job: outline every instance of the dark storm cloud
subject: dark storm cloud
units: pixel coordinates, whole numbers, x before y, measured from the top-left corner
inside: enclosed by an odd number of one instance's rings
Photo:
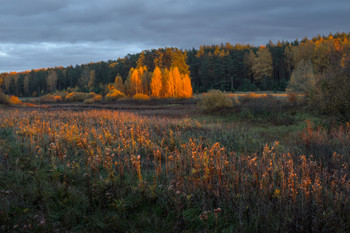
[[[344,31],[348,32],[350,27],[350,3],[346,0],[293,1],[261,0],[246,1],[224,0],[154,0],[150,1],[138,0],[101,0],[97,1],[83,0],[3,0],[0,7],[0,71],[20,70],[57,65],[66,65],[93,61],[113,59],[117,57],[147,49],[169,46],[175,46],[183,48],[197,47],[201,44],[215,44],[228,41],[234,43],[266,44],[270,40],[293,40],[297,38],[308,37],[331,32]]]

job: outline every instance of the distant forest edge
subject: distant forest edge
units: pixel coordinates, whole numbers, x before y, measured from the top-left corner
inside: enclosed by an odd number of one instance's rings
[[[298,66],[305,67],[305,63],[315,76],[322,75],[343,65],[350,60],[350,33],[343,32],[324,36],[319,35],[311,39],[305,38],[300,41],[274,43],[270,41],[266,46],[257,46],[237,44],[233,46],[229,43],[218,45],[202,46],[198,49],[182,50],[175,48],[162,48],[143,51],[139,53],[112,60],[66,67],[45,68],[21,72],[0,73],[0,87],[4,93],[24,97],[32,97],[39,96],[59,90],[67,90],[72,89],[83,92],[93,92],[105,95],[111,90],[111,83],[115,83],[116,77],[124,83],[131,77],[134,70],[142,68],[152,72],[158,67],[162,72],[171,72],[176,66],[184,83],[189,75],[192,84],[193,92],[203,92],[213,89],[219,89],[223,91],[252,91],[261,90],[284,91],[294,70],[302,70]],[[153,73],[149,72],[148,77],[152,77]]]

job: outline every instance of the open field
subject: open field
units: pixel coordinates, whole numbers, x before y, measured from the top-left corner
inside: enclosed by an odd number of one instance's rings
[[[231,109],[215,114],[204,113],[198,110],[196,100],[119,101],[115,103],[84,104],[80,103],[54,104],[43,107],[9,107],[0,109],[0,230],[6,232],[108,232],[318,232],[350,232],[350,181],[349,176],[350,124],[331,121],[323,116],[317,116],[302,103],[289,103],[285,97],[282,102],[277,98],[252,98],[247,100],[242,99]]]

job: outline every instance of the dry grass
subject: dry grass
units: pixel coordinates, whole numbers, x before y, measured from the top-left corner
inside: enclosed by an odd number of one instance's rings
[[[349,164],[340,154],[335,153],[327,159],[333,166],[325,166],[312,157],[280,152],[278,142],[266,146],[261,154],[240,154],[228,150],[217,143],[211,143],[200,138],[184,137],[184,132],[200,130],[201,124],[190,119],[181,120],[158,117],[144,117],[132,113],[102,110],[76,111],[36,111],[0,110],[0,130],[14,133],[13,137],[34,161],[46,160],[51,167],[48,171],[52,180],[46,184],[57,183],[62,184],[67,193],[77,189],[80,183],[73,180],[79,177],[90,177],[87,182],[96,182],[79,189],[79,195],[96,204],[99,211],[113,211],[108,207],[123,208],[122,200],[118,190],[122,187],[134,186],[148,200],[153,197],[153,205],[162,205],[183,216],[175,219],[187,222],[188,229],[221,231],[230,223],[238,231],[246,231],[253,226],[257,230],[268,231],[272,229],[279,231],[302,231],[306,229],[313,231],[320,229],[346,232],[349,228],[350,195]],[[53,218],[50,214],[54,209],[48,205],[39,205],[45,218],[51,221],[46,230],[54,229]],[[10,206],[6,204],[2,209],[1,218],[7,221],[13,217]],[[10,188],[22,200],[28,197],[21,195],[21,185]],[[63,219],[61,223],[68,229],[73,229],[73,223]],[[310,133],[305,136],[320,140],[324,136]],[[348,140],[348,128],[337,140]],[[64,213],[74,219],[77,215],[70,211]],[[61,175],[60,169],[66,171],[69,176]],[[193,217],[189,217],[190,210],[197,214]],[[13,203],[13,199],[6,197],[7,203]],[[97,192],[99,185],[105,184],[101,190]],[[114,188],[120,181],[122,186]],[[118,213],[126,214],[121,208]],[[222,212],[217,216],[219,207]],[[142,201],[132,205],[141,205]],[[38,200],[44,204],[45,200]]]
[[[231,98],[233,98],[238,97],[239,99],[244,98],[264,98],[268,95],[272,96],[278,99],[283,100],[287,98],[288,98],[288,93],[283,92],[279,93],[269,92],[236,92],[234,93],[228,93],[227,95]],[[305,96],[302,94],[295,94],[297,97],[302,98]]]

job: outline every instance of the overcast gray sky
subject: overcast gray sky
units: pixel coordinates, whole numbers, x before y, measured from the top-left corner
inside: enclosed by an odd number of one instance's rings
[[[97,0],[0,0],[0,72],[29,70],[35,68],[72,65],[105,60],[112,60],[147,49],[163,47],[197,48],[202,44],[208,45],[229,42],[233,44],[238,43],[248,43],[256,45],[265,44],[270,40],[274,42],[285,40],[291,41],[306,36],[327,35],[331,32],[350,32],[350,0],[344,0],[237,0]]]

